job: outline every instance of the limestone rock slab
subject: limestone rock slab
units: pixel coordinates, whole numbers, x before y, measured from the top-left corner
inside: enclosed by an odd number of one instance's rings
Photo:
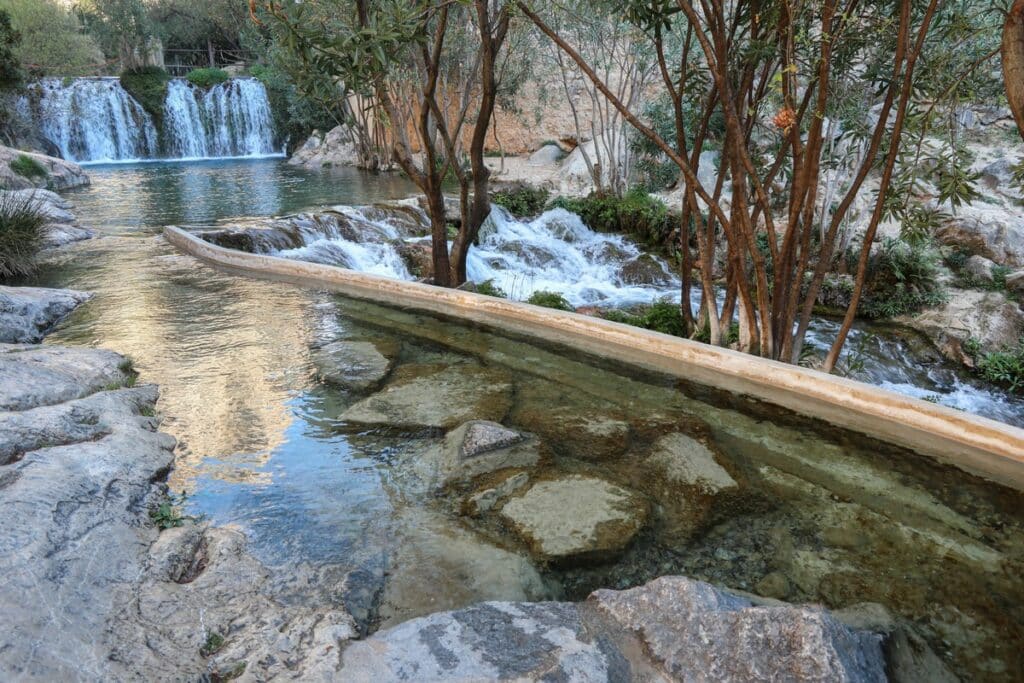
[[[321,379],[344,388],[356,391],[364,391],[374,388],[380,384],[392,369],[394,354],[385,355],[378,346],[371,342],[342,340],[329,343],[312,352],[313,362]]]
[[[66,289],[54,289],[31,287],[16,287],[0,286],[0,343],[38,343],[52,328],[77,307],[92,297],[90,293]]]

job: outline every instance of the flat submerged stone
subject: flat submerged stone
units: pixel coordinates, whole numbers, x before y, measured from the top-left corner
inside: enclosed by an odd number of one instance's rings
[[[638,495],[597,478],[573,475],[536,483],[523,494],[508,501],[501,510],[501,515],[524,540],[539,559],[559,563],[611,559],[625,549],[644,525],[648,516],[648,504]]]
[[[470,420],[500,421],[509,410],[511,403],[512,384],[508,374],[501,370],[466,364],[438,365],[407,365],[396,370],[392,380],[379,392],[356,403],[341,414],[340,420],[354,427],[381,427],[405,430],[448,430]]]
[[[393,367],[394,353],[384,354],[376,344],[366,341],[351,341],[343,340],[324,345],[312,353],[312,359],[320,378],[332,384],[356,391],[365,391],[377,387],[386,377]]]

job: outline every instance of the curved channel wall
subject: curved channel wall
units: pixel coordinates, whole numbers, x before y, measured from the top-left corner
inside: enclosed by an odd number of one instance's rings
[[[593,356],[679,378],[762,401],[925,454],[1013,488],[1024,490],[1024,430],[1001,423],[832,375],[596,318],[467,292],[382,277],[326,265],[236,251],[213,245],[177,227],[166,227],[164,235],[173,246],[205,262],[236,273],[334,291],[354,298],[467,320],[494,329],[574,348]]]

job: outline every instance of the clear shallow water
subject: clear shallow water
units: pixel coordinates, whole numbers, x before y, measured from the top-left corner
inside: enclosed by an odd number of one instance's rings
[[[189,511],[247,530],[257,555],[274,565],[334,563],[368,576],[372,622],[388,624],[429,611],[452,608],[478,600],[514,598],[527,548],[492,520],[461,517],[459,495],[436,497],[417,480],[414,466],[437,439],[423,434],[351,433],[338,417],[357,397],[316,381],[310,349],[335,338],[367,339],[400,344],[398,366],[432,363],[479,365],[508,373],[515,386],[505,424],[542,435],[548,455],[534,477],[586,473],[637,491],[656,509],[647,528],[620,561],[596,568],[538,569],[547,582],[543,597],[580,597],[595,586],[629,586],[663,573],[680,573],[759,593],[767,576],[782,574],[786,599],[843,607],[867,600],[880,602],[912,622],[957,673],[975,679],[1014,681],[1024,665],[1024,497],[905,453],[749,406],[740,411],[698,389],[588,365],[568,354],[505,339],[472,328],[284,285],[229,276],[176,253],[156,234],[162,222],[212,222],[264,206],[279,214],[322,203],[356,204],[406,194],[407,188],[357,174],[306,174],[273,162],[221,164],[223,180],[208,165],[101,168],[91,189],[70,195],[82,220],[105,235],[60,252],[40,278],[40,284],[81,288],[98,294],[48,341],[108,347],[134,357],[143,382],[160,383],[164,428],[181,441],[171,487],[190,492]],[[669,533],[679,496],[666,498],[648,461],[654,439],[676,430],[707,441],[744,491],[738,500],[723,503],[687,537]],[[628,424],[628,437],[615,446],[616,457],[594,458],[581,451],[572,419],[612,418]],[[183,182],[191,173],[208,173],[209,183]],[[234,193],[212,191],[227,183]]]

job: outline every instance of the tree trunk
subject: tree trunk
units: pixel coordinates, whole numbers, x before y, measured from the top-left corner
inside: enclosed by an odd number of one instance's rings
[[[207,48],[209,64],[209,68],[216,68],[215,52],[213,44],[211,40],[207,38]]]
[[[1004,83],[1009,105],[1013,113],[1020,134],[1024,137],[1024,0],[1015,0],[1004,25],[1001,51]]]
[[[441,188],[430,188],[425,191],[427,202],[427,206],[431,224],[432,244],[432,257],[434,272],[434,284],[446,287],[452,286],[447,237],[447,226],[444,197]]]

